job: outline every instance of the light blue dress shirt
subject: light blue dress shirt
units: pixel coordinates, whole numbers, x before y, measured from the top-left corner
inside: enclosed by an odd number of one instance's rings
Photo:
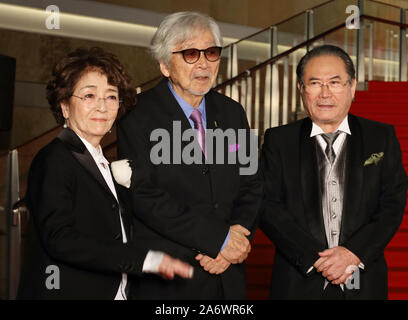
[[[173,95],[189,121],[192,128],[194,129],[194,123],[190,117],[195,108],[193,107],[177,94],[173,88],[169,80],[168,82],[168,86]],[[201,112],[202,116],[202,123],[206,131],[206,113],[205,102],[205,98],[204,96],[200,104],[197,109]],[[230,235],[230,231],[229,231],[220,251],[222,251],[225,247],[229,239]]]
[[[194,123],[190,117],[195,108],[193,107],[177,94],[173,88],[171,83],[168,80],[168,85],[170,90],[174,96],[177,101],[179,105],[182,109],[190,123],[191,126],[194,130]],[[206,115],[205,102],[205,98],[204,96],[200,104],[197,109],[201,112],[202,118],[202,123],[206,131]]]

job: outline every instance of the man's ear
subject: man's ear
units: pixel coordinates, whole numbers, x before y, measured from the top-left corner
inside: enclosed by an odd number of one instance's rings
[[[352,98],[354,102],[356,88],[357,82],[355,78],[351,80],[351,84]]]
[[[297,88],[299,91],[301,95],[302,96],[304,92],[301,90],[304,90],[304,87],[303,82],[299,82],[298,80],[297,84]]]
[[[168,66],[163,62],[159,62],[160,68],[160,70],[164,76],[168,78],[170,75],[170,71]]]

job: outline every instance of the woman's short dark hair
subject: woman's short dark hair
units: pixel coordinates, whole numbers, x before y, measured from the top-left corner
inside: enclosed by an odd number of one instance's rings
[[[345,65],[346,71],[349,77],[349,80],[355,79],[355,70],[354,65],[349,55],[342,49],[336,46],[330,45],[323,45],[314,48],[301,58],[296,70],[298,80],[299,84],[303,84],[303,80],[304,70],[306,65],[309,60],[315,57],[325,55],[337,56],[337,57],[341,58]]]
[[[118,113],[118,118],[124,115],[136,102],[136,89],[131,83],[131,78],[126,71],[115,55],[104,50],[98,47],[94,47],[89,49],[79,48],[70,53],[55,65],[52,72],[52,78],[48,83],[46,89],[46,96],[54,116],[58,124],[64,124],[64,119],[61,108],[61,102],[68,102],[73,93],[76,84],[81,77],[86,73],[90,71],[99,71],[106,76],[109,84],[118,87],[119,97],[121,101]]]

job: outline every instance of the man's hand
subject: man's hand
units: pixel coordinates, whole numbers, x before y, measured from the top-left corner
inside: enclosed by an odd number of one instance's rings
[[[220,274],[224,272],[224,271],[232,264],[228,261],[220,254],[214,259],[211,258],[205,255],[199,254],[195,257],[196,260],[200,262],[200,264],[203,268],[205,270],[211,274]]]
[[[250,235],[250,231],[240,225],[234,225],[230,227],[230,236],[228,241],[224,249],[220,253],[226,260],[233,264],[242,263],[247,257],[251,249],[250,241],[246,237]]]
[[[315,267],[318,272],[322,272],[322,276],[326,278],[334,284],[337,285],[337,284],[346,283],[348,279],[354,270],[361,262],[359,258],[353,253],[349,250],[342,246],[338,246],[318,253],[320,257],[313,266]]]
[[[169,280],[173,279],[175,275],[177,275],[183,278],[192,278],[194,269],[192,266],[178,259],[173,258],[165,253],[164,252],[162,260],[158,268],[158,274],[164,278]]]

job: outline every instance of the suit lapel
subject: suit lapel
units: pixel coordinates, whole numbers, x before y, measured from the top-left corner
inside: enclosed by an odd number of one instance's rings
[[[73,155],[78,161],[91,175],[102,187],[106,191],[116,200],[95,162],[92,156],[89,152],[86,147],[75,133],[71,129],[67,128],[59,132],[58,138],[64,142],[68,147]]]
[[[168,79],[164,78],[155,88],[156,92],[156,96],[159,101],[160,108],[165,121],[162,127],[166,128],[172,137],[172,143],[174,143],[173,138],[179,138],[181,141],[181,151],[191,142],[189,141],[182,141],[183,133],[187,130],[192,128],[189,121],[186,116],[176,99],[170,90],[168,86]],[[174,132],[173,125],[175,121],[179,122],[181,125],[181,133]]]
[[[176,121],[181,121],[181,128],[182,132],[187,129],[192,129],[189,121],[186,117],[182,109],[174,96],[171,92],[168,86],[168,78],[164,78],[155,89],[157,93],[156,97],[160,100],[160,105],[163,112],[166,113],[171,120],[171,122]],[[173,123],[172,122],[168,128],[172,128]]]
[[[215,101],[214,101],[212,92],[210,89],[210,91],[206,96],[206,115],[207,129],[211,129],[214,130],[218,128],[221,128],[223,124],[222,121],[220,114],[219,109]]]
[[[217,156],[217,149],[215,145],[216,140],[213,134],[215,129],[227,130],[222,126],[225,125],[222,120],[217,103],[214,98],[211,90],[205,97],[206,126],[207,132],[212,129],[212,135],[208,135],[206,140],[207,158],[207,163],[215,164]],[[226,147],[224,151],[224,159],[227,159],[228,155],[226,150],[228,149]],[[209,142],[210,136],[213,136],[211,143]],[[206,161],[206,160],[203,154],[203,161]]]
[[[304,119],[304,120],[300,130],[300,162],[301,186],[303,197],[305,212],[305,217],[308,222],[309,228],[314,237],[327,247],[327,240],[325,235],[324,222],[321,209],[321,193],[319,188],[316,153],[316,143],[315,139],[310,137],[312,126],[312,121],[308,118]]]
[[[363,181],[363,163],[364,147],[361,127],[357,119],[353,116],[349,115],[348,120],[351,133],[351,136],[348,136],[348,144],[346,168],[346,177],[344,191],[343,210],[340,235],[339,244],[343,243],[344,239],[347,238],[347,232],[352,226],[354,219],[358,214],[361,200]]]

